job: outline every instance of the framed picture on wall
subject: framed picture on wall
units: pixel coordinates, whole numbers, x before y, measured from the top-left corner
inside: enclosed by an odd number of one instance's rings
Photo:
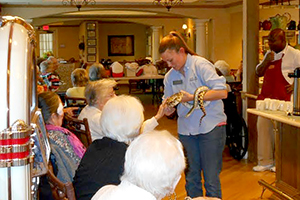
[[[91,54],[87,56],[87,62],[96,62],[96,54]]]
[[[86,26],[87,30],[96,30],[96,23],[87,23]]]
[[[89,54],[96,54],[96,47],[88,47],[87,52]]]
[[[96,39],[88,39],[87,41],[87,45],[90,46],[96,46]]]
[[[111,35],[109,36],[108,37],[108,56],[133,56],[134,54],[134,35],[120,35],[114,36],[116,35]]]
[[[88,31],[87,34],[88,38],[92,38],[96,37],[96,33],[95,30],[91,30],[93,31]]]

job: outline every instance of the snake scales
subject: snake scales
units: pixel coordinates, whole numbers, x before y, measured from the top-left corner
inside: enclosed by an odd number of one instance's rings
[[[206,115],[206,113],[204,105],[204,97],[205,93],[209,90],[209,88],[205,86],[200,86],[202,87],[197,88],[194,93],[194,98],[193,105],[190,104],[186,102],[181,102],[181,101],[183,97],[183,93],[179,92],[174,94],[167,99],[166,102],[168,106],[173,107],[174,107],[180,103],[181,103],[188,108],[190,108],[189,112],[187,113],[185,117],[187,118],[188,117],[192,114],[195,109],[201,109],[203,113],[203,115],[200,119],[200,126],[202,120]]]

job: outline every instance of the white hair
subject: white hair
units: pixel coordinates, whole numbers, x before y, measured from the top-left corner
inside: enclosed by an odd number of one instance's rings
[[[218,60],[214,65],[215,65],[215,67],[219,69],[223,75],[224,76],[229,76],[230,74],[230,67],[228,63],[226,61],[222,60]]]
[[[117,82],[115,80],[111,79],[102,79],[98,81],[89,82],[86,86],[85,91],[85,97],[89,105],[93,106],[97,105],[97,101],[99,101],[103,102],[106,96],[109,95],[110,90],[117,85]]]
[[[126,152],[125,159],[124,172],[120,180],[126,180],[139,187],[144,189],[154,195],[158,200],[173,192],[178,182],[185,167],[185,161],[182,144],[166,130],[159,131],[154,130],[140,135],[131,143]]]
[[[127,95],[122,95],[109,99],[103,108],[100,119],[100,127],[102,132],[105,136],[120,142],[124,142],[128,143],[136,137],[139,133],[141,127],[144,120],[144,110],[143,106],[140,101],[135,97]]]

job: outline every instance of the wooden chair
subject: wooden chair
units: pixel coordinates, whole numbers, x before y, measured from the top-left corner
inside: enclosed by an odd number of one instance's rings
[[[48,171],[46,175],[51,189],[52,195],[55,200],[76,200],[74,188],[72,183],[70,182],[64,183],[59,180],[54,174],[53,172],[53,168],[51,163],[49,163],[48,166]]]
[[[87,100],[85,98],[81,98],[69,97],[66,95],[65,96],[66,107],[81,107],[81,108],[86,106],[87,104]]]
[[[88,147],[92,142],[91,135],[88,123],[88,120],[85,118],[82,120],[72,117],[67,114],[65,114],[64,118],[63,127],[67,128],[69,130],[77,136],[86,147]]]

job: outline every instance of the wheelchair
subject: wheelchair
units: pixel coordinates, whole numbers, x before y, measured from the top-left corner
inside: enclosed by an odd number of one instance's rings
[[[230,155],[235,159],[240,160],[244,157],[248,149],[248,129],[246,124],[244,120],[238,111],[237,106],[237,95],[240,95],[239,91],[236,86],[237,86],[236,82],[235,84],[228,84],[231,86],[232,90],[231,92],[228,92],[228,97],[225,99],[223,99],[224,107],[224,111],[227,116],[226,135],[226,144],[229,148]]]

